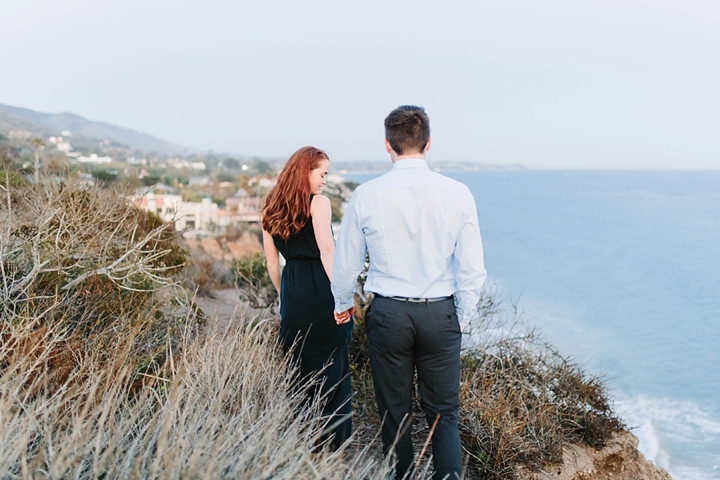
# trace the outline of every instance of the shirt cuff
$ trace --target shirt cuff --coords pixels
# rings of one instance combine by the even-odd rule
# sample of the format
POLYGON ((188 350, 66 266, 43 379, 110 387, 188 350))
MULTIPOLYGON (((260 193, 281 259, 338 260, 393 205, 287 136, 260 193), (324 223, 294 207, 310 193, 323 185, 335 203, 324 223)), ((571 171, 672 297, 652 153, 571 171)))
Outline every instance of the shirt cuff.
POLYGON ((340 303, 336 303, 335 306, 335 311, 339 313, 345 312, 346 311, 354 307, 354 303, 351 298, 351 300, 349 301, 340 303))
POLYGON ((469 309, 463 308, 458 305, 456 308, 457 315, 458 317, 458 321, 463 332, 463 333, 467 333, 477 315, 477 309, 469 309))

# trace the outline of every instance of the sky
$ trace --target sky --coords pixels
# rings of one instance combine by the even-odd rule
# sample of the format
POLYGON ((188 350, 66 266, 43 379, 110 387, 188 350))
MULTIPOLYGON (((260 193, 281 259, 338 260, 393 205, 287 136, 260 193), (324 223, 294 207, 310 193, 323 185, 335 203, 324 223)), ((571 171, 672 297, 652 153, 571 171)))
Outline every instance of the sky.
POLYGON ((460 160, 502 165, 521 164, 534 168, 720 169, 720 3, 715 0, 505 0, 383 1, 343 2, 335 0, 199 1, 171 0, 3 0, 0 4, 0 103, 51 113, 68 112, 152 134, 181 145, 227 153, 280 158, 307 144, 326 150, 332 160, 379 160, 388 158, 383 145, 383 119, 395 107, 404 103, 424 106, 430 116, 433 141, 428 160, 460 160))

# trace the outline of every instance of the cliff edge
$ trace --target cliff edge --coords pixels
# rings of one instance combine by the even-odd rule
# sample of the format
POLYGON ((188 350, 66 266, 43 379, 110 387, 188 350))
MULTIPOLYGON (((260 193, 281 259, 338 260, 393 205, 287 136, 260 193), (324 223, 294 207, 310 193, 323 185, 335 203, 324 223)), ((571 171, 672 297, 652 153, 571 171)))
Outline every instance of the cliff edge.
POLYGON ((589 446, 575 445, 565 448, 563 452, 563 463, 542 472, 529 472, 520 468, 517 476, 518 480, 673 480, 668 472, 648 461, 638 449, 638 440, 632 433, 625 431, 615 435, 604 448, 597 450, 589 446))

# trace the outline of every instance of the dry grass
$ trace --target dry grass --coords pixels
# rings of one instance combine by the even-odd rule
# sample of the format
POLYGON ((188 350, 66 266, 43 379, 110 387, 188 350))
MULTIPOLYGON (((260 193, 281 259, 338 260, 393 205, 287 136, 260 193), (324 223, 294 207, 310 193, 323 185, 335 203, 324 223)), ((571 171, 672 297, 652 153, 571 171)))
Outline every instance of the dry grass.
MULTIPOLYGON (((360 319, 352 346, 357 434, 341 452, 321 452, 316 446, 324 425, 318 415, 322 399, 301 410, 288 382, 292 375, 278 351, 272 319, 246 318, 232 329, 208 332, 179 279, 187 257, 171 230, 156 217, 133 209, 118 192, 82 186, 72 180, 35 186, 4 177, 0 198, 0 478, 386 478, 390 472, 377 447, 379 425, 367 360, 362 314, 369 298, 357 296, 360 319)), ((519 323, 513 309, 503 309, 490 294, 480 308, 483 319, 478 343, 464 354, 461 393, 461 433, 470 464, 466 477, 513 478, 516 464, 536 469, 558 460, 562 445, 582 441, 599 447, 621 424, 612 412, 602 381, 588 376, 519 323)), ((427 454, 421 461, 419 478, 429 478, 432 472, 427 454)), ((422 450, 428 430, 418 423, 418 451, 422 450)))
POLYGON ((318 414, 321 398, 303 410, 289 388, 290 375, 279 353, 269 320, 250 319, 231 330, 205 332, 176 275, 185 258, 172 232, 155 217, 135 210, 117 192, 84 187, 70 179, 41 186, 4 184, 0 246, 2 273, 0 320, 0 478, 384 478, 388 470, 385 464, 364 459, 364 450, 325 452, 316 444, 324 426, 318 414))
MULTIPOLYGON (((36 376, 29 385, 27 373, 43 367, 50 359, 41 354, 36 358, 15 355, 0 346, 0 356, 12 359, 0 374, 0 478, 383 478, 388 469, 380 463, 363 460, 363 452, 313 453, 323 425, 317 414, 318 402, 306 410, 297 410, 298 399, 288 395, 289 380, 283 359, 278 356, 275 340, 268 332, 266 321, 245 324, 233 330, 209 334, 182 345, 182 353, 174 356, 165 378, 157 377, 130 396, 135 380, 132 369, 126 366, 132 357, 133 337, 128 337, 100 364, 91 356, 86 357, 61 385, 48 388, 43 376, 36 376)), ((44 335, 35 345, 54 342, 50 335, 44 335)))
POLYGON ((582 443, 598 448, 603 446, 615 433, 625 427, 614 413, 602 378, 586 374, 576 363, 560 354, 522 321, 514 305, 507 308, 498 303, 499 297, 496 293, 484 296, 480 309, 482 321, 478 328, 480 335, 475 336, 477 343, 464 352, 462 359, 460 425, 464 449, 470 458, 468 476, 480 475, 489 479, 511 479, 515 477, 516 466, 521 465, 531 471, 537 471, 562 460, 562 448, 569 444, 582 443))
MULTIPOLYGON (((538 471, 562 460, 562 447, 571 444, 582 443, 599 448, 625 425, 614 413, 603 379, 586 373, 572 360, 562 356, 527 325, 514 304, 503 304, 501 293, 491 287, 483 296, 478 307, 480 321, 468 335, 469 345, 462 353, 460 427, 463 446, 467 461, 466 478, 482 478, 490 480, 514 479, 518 465, 530 471, 538 471)), ((371 299, 362 291, 362 275, 356 300, 357 321, 351 351, 355 409, 363 420, 379 429, 380 421, 377 416, 364 328, 364 314, 371 299)), ((415 418, 413 428, 416 453, 422 450, 430 431, 416 397, 413 412, 415 418)))

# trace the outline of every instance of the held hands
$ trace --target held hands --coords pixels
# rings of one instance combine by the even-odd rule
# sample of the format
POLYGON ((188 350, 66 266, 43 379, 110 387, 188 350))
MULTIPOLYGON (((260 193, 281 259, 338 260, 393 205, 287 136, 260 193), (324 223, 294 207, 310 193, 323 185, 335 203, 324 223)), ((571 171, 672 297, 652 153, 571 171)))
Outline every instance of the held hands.
POLYGON ((354 313, 354 307, 351 307, 351 308, 345 311, 340 313, 336 312, 334 312, 334 317, 338 325, 347 323, 351 320, 352 316, 354 313))

